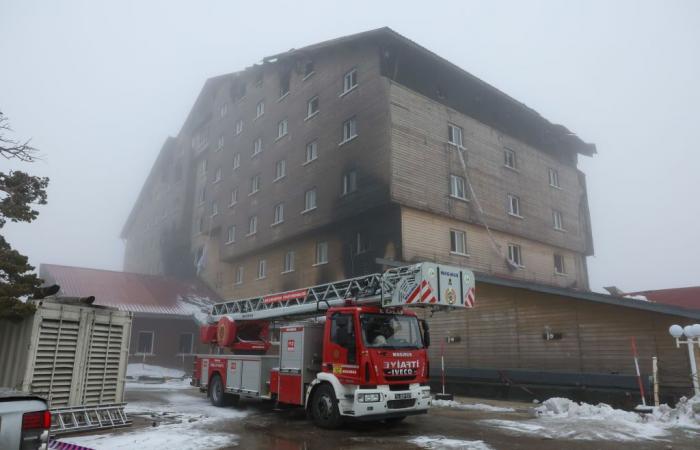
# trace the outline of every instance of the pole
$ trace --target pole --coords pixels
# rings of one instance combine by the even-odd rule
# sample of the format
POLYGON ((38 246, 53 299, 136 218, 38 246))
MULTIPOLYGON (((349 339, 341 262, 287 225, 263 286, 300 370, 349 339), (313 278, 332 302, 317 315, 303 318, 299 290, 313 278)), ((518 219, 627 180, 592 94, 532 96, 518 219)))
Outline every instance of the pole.
POLYGON ((659 396, 658 373, 658 359, 655 355, 652 359, 652 370, 653 378, 654 400, 654 404, 657 408, 660 404, 659 400, 659 396))
POLYGON ((636 370, 637 378, 641 396, 643 406, 646 406, 645 394, 641 377, 640 370, 638 362, 638 357, 636 343, 636 339, 633 335, 631 338, 631 343, 634 360, 636 370))
POLYGON ((694 339, 688 337, 687 342, 690 362, 691 372, 691 376, 694 388, 694 396, 700 396, 700 384, 698 379, 698 375, 697 366, 694 353, 694 339))
POLYGON ((442 388, 442 394, 445 395, 445 375, 444 354, 444 340, 442 340, 441 345, 441 368, 442 388))

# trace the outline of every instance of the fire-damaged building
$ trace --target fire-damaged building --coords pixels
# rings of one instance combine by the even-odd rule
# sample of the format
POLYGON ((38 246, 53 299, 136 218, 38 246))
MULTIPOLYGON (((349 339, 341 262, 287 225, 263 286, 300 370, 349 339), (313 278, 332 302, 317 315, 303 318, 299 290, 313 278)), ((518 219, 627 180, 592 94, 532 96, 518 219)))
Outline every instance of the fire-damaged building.
MULTIPOLYGON (((586 258, 594 253, 585 177, 577 167, 578 157, 595 155, 596 147, 561 125, 550 122, 529 107, 387 27, 275 54, 246 69, 207 79, 177 137, 167 138, 121 233, 126 242, 124 270, 173 276, 197 276, 224 298, 243 297, 288 290, 379 271, 396 264, 427 261, 466 266, 477 272, 477 306, 465 312, 431 318, 436 336, 447 341, 448 363, 466 382, 503 384, 517 374, 521 383, 582 384, 595 375, 613 376, 619 386, 633 386, 633 366, 620 363, 629 358, 628 333, 652 333, 651 328, 629 326, 624 333, 586 336, 581 329, 633 321, 626 308, 637 308, 636 301, 590 294, 586 258), (556 339, 542 339, 555 329, 556 339), (590 356, 596 363, 583 363, 590 356)), ((649 321, 661 323, 658 310, 642 307, 649 321)), ((665 369, 681 374, 682 358, 665 369)), ((649 359, 659 346, 641 347, 649 359)))

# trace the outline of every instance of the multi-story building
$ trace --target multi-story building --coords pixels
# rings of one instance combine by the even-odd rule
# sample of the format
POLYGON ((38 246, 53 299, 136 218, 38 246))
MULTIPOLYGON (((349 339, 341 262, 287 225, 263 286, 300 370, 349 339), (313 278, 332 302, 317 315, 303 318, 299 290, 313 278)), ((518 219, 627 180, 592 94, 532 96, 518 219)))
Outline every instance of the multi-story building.
POLYGON ((295 288, 379 270, 391 260, 405 262, 428 260, 467 266, 479 272, 565 287, 588 289, 586 259, 593 251, 585 178, 577 166, 578 155, 593 155, 596 149, 562 126, 553 124, 528 107, 431 52, 386 27, 317 44, 265 58, 261 64, 207 81, 179 134, 166 142, 122 233, 127 243, 126 270, 150 273, 181 274, 195 271, 224 297, 237 297, 295 288))

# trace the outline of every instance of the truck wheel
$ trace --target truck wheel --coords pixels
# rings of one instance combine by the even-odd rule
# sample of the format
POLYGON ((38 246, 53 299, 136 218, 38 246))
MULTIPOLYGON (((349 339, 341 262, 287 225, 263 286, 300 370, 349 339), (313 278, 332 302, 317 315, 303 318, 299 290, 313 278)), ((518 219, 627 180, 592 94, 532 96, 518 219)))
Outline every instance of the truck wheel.
POLYGON ((338 402, 335 395, 334 390, 330 384, 321 384, 315 391, 311 400, 311 411, 314 422, 317 426, 327 429, 334 429, 339 427, 342 423, 342 418, 339 413, 338 402))
POLYGON ((214 406, 221 407, 225 405, 225 396, 223 384, 221 378, 218 374, 214 374, 210 382, 209 389, 209 394, 211 402, 214 406))

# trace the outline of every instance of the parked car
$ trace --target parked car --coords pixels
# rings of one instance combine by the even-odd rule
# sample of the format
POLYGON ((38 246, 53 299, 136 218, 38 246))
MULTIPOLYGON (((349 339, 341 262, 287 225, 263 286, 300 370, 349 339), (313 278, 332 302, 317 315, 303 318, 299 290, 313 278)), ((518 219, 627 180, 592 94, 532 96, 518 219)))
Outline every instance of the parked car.
POLYGON ((47 401, 37 396, 13 390, 0 389, 0 450, 46 450, 48 445, 49 430, 51 425, 51 415, 49 411, 47 401))

